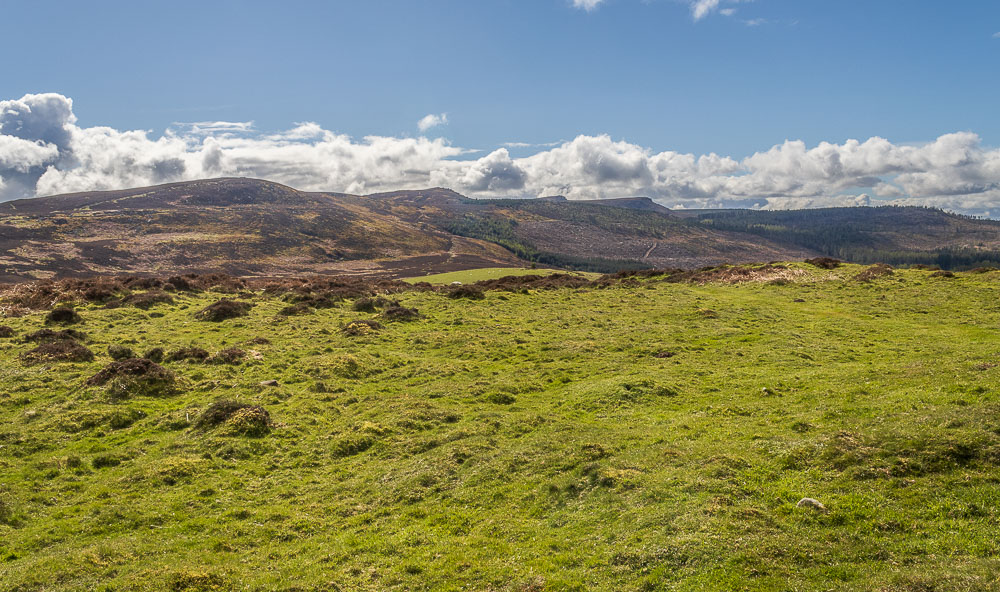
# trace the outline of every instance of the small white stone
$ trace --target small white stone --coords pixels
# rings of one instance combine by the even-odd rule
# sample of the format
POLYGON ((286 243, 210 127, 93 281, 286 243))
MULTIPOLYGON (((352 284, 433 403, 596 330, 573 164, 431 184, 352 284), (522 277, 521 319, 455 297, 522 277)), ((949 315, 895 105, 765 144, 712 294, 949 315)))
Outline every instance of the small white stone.
POLYGON ((796 505, 796 507, 801 508, 808 508, 822 512, 826 512, 827 510, 826 506, 816 499, 805 497, 800 500, 796 505))

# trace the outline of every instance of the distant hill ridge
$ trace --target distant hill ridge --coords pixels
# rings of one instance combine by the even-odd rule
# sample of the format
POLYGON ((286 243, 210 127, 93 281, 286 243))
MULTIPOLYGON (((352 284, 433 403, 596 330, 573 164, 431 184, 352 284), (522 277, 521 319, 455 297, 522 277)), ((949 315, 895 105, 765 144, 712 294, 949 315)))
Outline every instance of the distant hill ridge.
POLYGON ((824 255, 860 262, 920 263, 959 268, 1000 264, 1000 222, 974 219, 933 209, 910 207, 848 208, 779 211, 735 210, 672 211, 643 196, 575 202, 559 195, 532 199, 471 199, 447 188, 385 192, 363 196, 329 192, 305 192, 273 182, 243 178, 223 178, 174 183, 133 189, 66 194, 0 203, 0 281, 110 273, 225 272, 238 275, 281 276, 315 273, 408 276, 478 267, 537 265, 601 271, 649 267, 695 268, 708 265, 796 259, 824 255))

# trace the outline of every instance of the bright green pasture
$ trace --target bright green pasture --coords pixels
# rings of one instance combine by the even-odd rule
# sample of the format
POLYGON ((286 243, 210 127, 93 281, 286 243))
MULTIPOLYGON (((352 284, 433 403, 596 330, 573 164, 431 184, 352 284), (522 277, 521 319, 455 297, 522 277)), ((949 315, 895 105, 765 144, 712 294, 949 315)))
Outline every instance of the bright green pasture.
MULTIPOLYGON (((31 347, 15 338, 0 343, 0 590, 609 590, 843 590, 928 591, 1000 589, 1000 273, 938 278, 914 269, 864 285, 850 280, 858 267, 812 271, 793 284, 672 284, 653 279, 611 288, 487 294, 485 300, 453 300, 429 291, 397 296, 424 316, 413 323, 382 321, 382 331, 354 338, 339 331, 346 321, 379 316, 351 311, 350 303, 302 316, 279 316, 286 302, 256 294, 250 317, 215 324, 193 320, 194 313, 222 295, 189 295, 146 312, 132 308, 80 310, 96 361, 25 367, 17 356, 31 347), (237 345, 260 357, 235 366, 166 362, 182 379, 184 392, 170 397, 117 400, 83 382, 108 363, 107 345, 124 343, 137 350, 197 345, 213 352, 237 345), (222 398, 263 405, 276 423, 270 434, 255 439, 193 426, 205 407, 222 398), (828 512, 795 507, 803 496, 822 501, 828 512), (143 416, 125 428, 111 418, 143 416)), ((41 328, 44 312, 1 321, 22 334, 41 328)))

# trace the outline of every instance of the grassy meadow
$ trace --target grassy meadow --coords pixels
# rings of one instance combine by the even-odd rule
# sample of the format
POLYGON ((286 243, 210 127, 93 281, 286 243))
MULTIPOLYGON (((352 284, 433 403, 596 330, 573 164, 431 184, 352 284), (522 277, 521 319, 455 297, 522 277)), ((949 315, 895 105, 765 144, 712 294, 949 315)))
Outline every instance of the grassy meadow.
POLYGON ((0 591, 125 590, 373 590, 517 591, 790 590, 942 591, 1000 589, 1000 272, 932 276, 931 271, 903 270, 865 282, 853 279, 863 268, 849 264, 830 271, 790 263, 787 278, 766 282, 670 283, 654 276, 577 289, 488 291, 483 299, 449 298, 435 291, 409 291, 390 297, 420 312, 417 320, 392 320, 383 311, 357 312, 348 300, 303 314, 280 314, 290 303, 261 292, 243 295, 249 315, 219 322, 196 320, 195 313, 228 294, 180 293, 148 310, 77 305, 93 361, 31 363, 23 336, 43 328, 47 310, 3 319, 14 335, 0 340, 0 591), (169 392, 122 389, 114 379, 101 385, 90 378, 112 362, 107 349, 114 345, 134 350, 200 348, 213 357, 161 362, 177 379, 169 392), (252 430, 231 420, 209 423, 207 409, 221 399, 258 407, 270 418, 252 430), (382 326, 344 333, 343 326, 361 318, 382 326), (826 509, 797 506, 804 497, 817 499, 826 509), (242 360, 216 355, 231 348, 242 349, 242 360))

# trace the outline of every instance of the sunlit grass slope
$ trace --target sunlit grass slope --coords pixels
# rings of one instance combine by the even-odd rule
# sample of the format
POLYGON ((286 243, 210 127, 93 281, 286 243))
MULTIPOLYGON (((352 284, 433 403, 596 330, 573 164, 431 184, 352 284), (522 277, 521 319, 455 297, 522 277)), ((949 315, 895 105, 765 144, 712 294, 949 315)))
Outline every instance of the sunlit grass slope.
POLYGON ((32 347, 18 337, 42 327, 44 312, 1 321, 18 334, 0 344, 0 590, 998 590, 1000 505, 1000 273, 931 277, 928 271, 903 271, 866 283, 852 281, 856 265, 825 271, 805 269, 795 283, 679 284, 644 278, 600 289, 487 293, 483 300, 450 299, 432 291, 395 295, 422 318, 402 323, 351 310, 351 302, 303 316, 279 316, 288 303, 257 293, 248 317, 214 323, 195 320, 194 314, 221 294, 186 295, 148 310, 81 308, 94 362, 27 366, 18 356, 32 347), (240 366, 189 361, 162 363, 180 377, 180 391, 170 396, 121 396, 85 381, 111 362, 106 352, 113 343, 134 349, 200 347, 211 353, 237 346, 248 353, 240 366), (198 425, 209 404, 224 399, 262 406, 271 417, 270 432, 250 436, 228 425, 198 425), (383 329, 350 337, 340 327, 356 318, 376 320, 383 329), (817 499, 828 511, 795 506, 804 496, 817 499))

